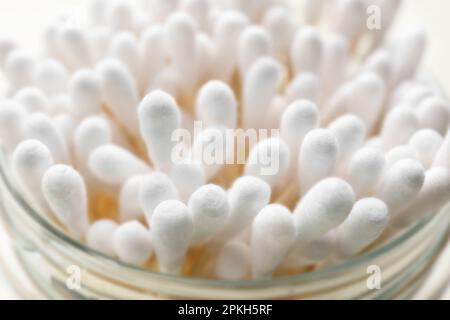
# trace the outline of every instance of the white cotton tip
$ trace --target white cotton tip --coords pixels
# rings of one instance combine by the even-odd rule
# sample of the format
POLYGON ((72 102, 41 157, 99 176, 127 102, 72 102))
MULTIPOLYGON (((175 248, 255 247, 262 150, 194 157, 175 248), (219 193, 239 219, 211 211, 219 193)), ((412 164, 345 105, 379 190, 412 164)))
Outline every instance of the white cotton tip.
POLYGON ((112 5, 108 7, 107 14, 107 21, 108 25, 114 32, 123 31, 134 31, 136 27, 136 13, 133 6, 129 1, 123 0, 115 0, 112 5))
POLYGON ((169 18, 164 27, 164 36, 165 46, 168 54, 174 67, 182 78, 183 86, 189 88, 194 85, 197 80, 198 75, 197 68, 197 64, 195 63, 198 52, 197 39, 197 27, 194 20, 188 14, 180 12, 174 12, 169 18))
POLYGON ((288 169, 290 164, 290 150, 286 142, 279 138, 270 138, 261 141, 251 149, 250 153, 246 162, 245 169, 245 175, 258 177, 266 182, 272 187, 278 184, 282 176, 284 176, 288 169))
POLYGON ((273 204, 265 207, 261 210, 254 220, 252 225, 250 246, 252 259, 252 274, 254 278, 270 278, 278 266, 287 255, 296 239, 296 228, 294 224, 293 214, 285 207, 277 204, 273 204))
POLYGON ((209 25, 209 21, 208 20, 210 11, 211 3, 207 0, 185 0, 181 2, 181 9, 188 13, 195 20, 197 25, 202 29, 208 29, 209 25))
POLYGON ((354 81, 353 93, 347 106, 347 113, 353 113, 363 121, 369 134, 373 129, 376 124, 379 117, 382 112, 386 91, 386 86, 382 79, 377 74, 369 72, 365 72, 354 81))
POLYGON ((229 86, 229 85, 221 81, 214 80, 208 82, 204 85, 203 85, 198 94, 196 104, 196 115, 198 119, 200 119, 205 127, 214 126, 222 126, 228 128, 235 128, 237 121, 237 101, 233 91, 229 86))
POLYGON ((62 113, 54 116, 52 118, 53 123, 63 136, 65 144, 68 150, 70 157, 71 155, 73 144, 73 137, 76 127, 76 123, 74 119, 71 115, 62 113))
POLYGON ((147 91, 158 90, 166 92, 176 99, 180 97, 181 92, 180 77, 176 70, 172 67, 166 67, 156 74, 156 75, 147 91))
POLYGON ((133 265, 142 266, 150 259, 153 253, 153 240, 152 235, 142 224, 137 221, 130 221, 119 226, 115 231, 113 237, 113 246, 116 256, 122 261, 133 265))
POLYGON ((450 160, 449 162, 450 156, 450 131, 449 131, 446 136, 440 148, 436 154, 433 163, 433 167, 440 167, 449 168, 450 170, 450 160))
POLYGON ((13 99, 22 105, 28 113, 45 112, 46 107, 48 102, 46 97, 44 93, 39 89, 35 87, 25 87, 17 92, 13 99))
POLYGON ((328 129, 333 133, 336 138, 338 142, 339 148, 339 152, 340 164, 345 165, 356 151, 362 146, 366 138, 366 129, 365 125, 360 118, 352 114, 348 114, 342 116, 338 118, 329 125, 328 129))
POLYGON ((51 167, 46 171, 42 178, 42 192, 50 207, 62 224, 72 233, 78 237, 83 237, 88 227, 88 198, 84 181, 80 174, 71 167, 66 165, 58 164, 51 167))
POLYGON ((144 179, 145 175, 134 175, 127 179, 122 186, 119 195, 118 199, 119 209, 119 221, 124 222, 134 220, 139 220, 144 214, 139 201, 139 193, 141 189, 141 184, 144 179))
POLYGON ((51 96, 48 100, 47 108, 46 113, 53 116, 55 115, 62 114, 72 114, 72 103, 69 96, 66 94, 56 94, 58 95, 51 96))
POLYGON ((384 202, 375 198, 364 198, 355 203, 347 219, 337 228, 336 233, 337 248, 340 254, 345 257, 350 257, 356 255, 372 243, 379 237, 386 227, 390 219, 389 210, 384 202))
POLYGON ((354 113, 354 111, 350 110, 348 106, 351 104, 354 94, 356 86, 355 85, 355 81, 347 81, 342 84, 335 89, 324 106, 321 115, 321 123, 325 125, 328 124, 336 118, 346 113, 354 113))
POLYGON ((132 75, 136 82, 139 83, 140 67, 140 59, 138 45, 136 36, 130 32, 120 32, 114 36, 111 42, 109 51, 111 56, 119 61, 128 68, 128 70, 132 75))
POLYGON ((55 124, 52 119, 45 114, 41 113, 37 113, 28 117, 24 124, 24 128, 25 136, 29 139, 35 139, 40 141, 46 145, 51 152, 56 163, 69 163, 69 155, 68 148, 66 144, 64 136, 55 124))
POLYGON ((181 124, 181 114, 176 102, 173 97, 166 93, 158 90, 152 92, 145 97, 139 106, 138 111, 139 124, 141 134, 146 144, 149 157, 157 169, 168 172, 173 164, 172 157, 172 151, 176 144, 172 137, 176 130, 180 128, 181 124))
POLYGON ((1 34, 0 39, 0 68, 4 67, 4 65, 10 53, 18 47, 18 45, 15 40, 7 36, 1 34))
POLYGON ((346 181, 336 178, 327 178, 322 180, 312 187, 304 197, 302 198, 294 211, 294 218, 297 231, 297 242, 299 246, 303 246, 309 242, 319 239, 329 231, 342 223, 346 219, 350 212, 355 200, 355 196, 352 188, 346 181))
MULTIPOLYGON (((308 243, 305 247, 301 247, 293 251, 293 255, 298 255, 300 259, 306 259, 306 261, 315 262, 319 262, 324 260, 334 254, 335 248, 335 244, 336 240, 335 233, 336 229, 333 229, 322 236, 318 239, 312 241, 308 243)), ((290 259, 290 257, 287 258, 290 259)))
POLYGON ((90 40, 95 64, 96 63, 100 62, 104 57, 108 55, 108 53, 113 34, 111 30, 104 26, 100 26, 94 28, 90 33, 90 40))
POLYGON ((156 25, 157 26, 152 26, 146 29, 141 36, 139 41, 140 67, 140 72, 141 90, 146 90, 150 86, 151 82, 155 77, 163 68, 165 64, 166 54, 164 47, 164 31, 163 27, 156 25))
POLYGON ((286 102, 289 103, 293 102, 296 100, 309 100, 317 103, 318 101, 320 90, 320 83, 319 79, 317 75, 312 73, 303 73, 296 76, 288 85, 285 92, 286 102))
POLYGON ((319 111, 316 104, 308 100, 297 100, 289 105, 282 114, 280 125, 281 136, 290 148, 292 153, 291 156, 296 155, 303 140, 307 133, 312 130, 317 128, 319 124, 319 111))
POLYGON ((441 147, 443 143, 444 139, 440 134, 433 130, 429 129, 421 129, 415 133, 409 141, 409 145, 416 151, 420 161, 425 168, 429 168, 432 164, 435 156, 441 147))
POLYGON ((297 74, 306 72, 318 74, 321 68, 323 49, 322 37, 319 31, 315 27, 309 26, 305 26, 298 30, 294 38, 291 49, 291 62, 294 74, 297 74))
POLYGON ((245 279, 248 275, 250 270, 250 251, 249 247, 245 244, 240 242, 230 242, 223 246, 218 254, 218 255, 215 267, 215 275, 218 279, 227 280, 241 280, 245 279))
POLYGON ((408 80, 410 81, 405 81, 397 86, 397 88, 390 99, 390 104, 391 108, 399 104, 409 105, 415 108, 419 106, 422 102, 429 98, 436 96, 437 92, 424 84, 413 80, 408 80))
POLYGON ((59 40, 59 44, 61 48, 61 52, 70 69, 74 70, 86 67, 91 67, 94 61, 93 56, 93 51, 88 36, 85 31, 75 27, 65 27, 60 31, 59 40))
POLYGON ((50 150, 42 143, 36 140, 25 140, 16 147, 11 157, 12 168, 19 181, 20 186, 36 199, 45 209, 46 207, 46 203, 41 190, 41 181, 44 174, 54 163, 50 150))
POLYGON ((407 106, 398 106, 390 111, 387 115, 382 126, 381 133, 380 135, 382 140, 384 150, 389 150, 396 146, 406 144, 412 136, 419 128, 419 122, 413 110, 407 106))
POLYGON ((136 109, 139 103, 139 96, 135 82, 132 76, 126 67, 118 61, 110 59, 105 59, 97 67, 97 71, 99 75, 103 98, 107 106, 113 114, 115 118, 123 124, 130 133, 137 135, 138 133, 138 122, 136 114, 136 109))
POLYGON ((9 54, 5 62, 4 71, 6 78, 10 84, 12 89, 15 90, 31 85, 33 81, 33 74, 35 67, 36 62, 34 58, 26 52, 20 49, 16 49, 9 54))
POLYGON ((394 70, 393 79, 395 85, 405 80, 413 78, 420 65, 426 49, 426 37, 423 31, 413 31, 401 38, 402 39, 397 39, 394 51, 394 55, 393 59, 394 63, 394 70))
POLYGON ((257 177, 247 176, 237 178, 228 192, 228 200, 230 208, 230 211, 227 222, 216 238, 218 241, 225 242, 240 234, 246 227, 248 227, 259 212, 264 207, 269 203, 271 194, 271 187, 265 182, 257 177))
POLYGON ((59 62, 53 59, 47 59, 37 64, 33 78, 34 85, 38 87, 48 96, 53 96, 58 94, 65 93, 67 86, 69 76, 66 68, 59 62))
POLYGON ((210 184, 199 187, 190 197, 188 203, 188 207, 191 213, 194 227, 193 235, 191 243, 195 245, 203 243, 209 239, 223 227, 229 214, 229 205, 226 191, 217 185, 210 184))
POLYGON ((391 149, 390 151, 385 154, 386 162, 386 168, 391 168, 394 164, 403 159, 410 159, 419 161, 419 156, 415 148, 410 145, 401 145, 391 149))
POLYGON ((167 175, 163 173, 159 172, 155 172, 150 174, 143 177, 140 184, 139 195, 139 200, 140 206, 144 213, 149 224, 151 225, 151 218, 154 213, 156 207, 161 203, 167 200, 177 200, 179 196, 176 188, 173 183, 167 175))
POLYGON ((281 75, 280 65, 275 59, 268 57, 260 59, 253 63, 245 77, 245 80, 243 86, 243 122, 245 127, 250 128, 259 128, 264 126, 266 120, 265 116, 270 107, 270 102, 276 94, 281 75))
MULTIPOLYGON (((321 71, 321 79, 324 92, 328 95, 332 93, 336 88, 344 82, 347 76, 349 67, 349 51, 347 42, 342 36, 334 34, 324 38, 323 49, 323 59, 321 71)), ((308 2, 317 2, 313 0, 308 2)))
POLYGON ((366 18, 367 20, 366 11, 366 6, 363 1, 359 0, 342 0, 334 2, 334 10, 332 14, 334 18, 334 29, 339 33, 343 35, 351 42, 357 41, 359 37, 366 29, 366 18))
POLYGON ((114 236, 116 231, 118 227, 117 223, 111 220, 105 219, 103 220, 99 220, 90 225, 87 231, 86 236, 86 242, 89 247, 102 253, 109 256, 114 256, 115 254, 113 242, 114 236))
POLYGON ((152 19, 157 22, 159 23, 163 23, 173 12, 177 11, 178 8, 180 4, 180 0, 152 0, 150 3, 150 8, 149 8, 152 15, 152 19))
POLYGON ((218 20, 214 23, 213 34, 213 38, 216 48, 216 58, 215 67, 213 71, 216 78, 226 81, 230 80, 233 72, 238 62, 238 45, 240 36, 244 29, 248 26, 249 22, 246 16, 239 12, 235 11, 225 11, 219 15, 218 20))
POLYGON ((78 164, 87 164, 90 155, 93 150, 103 145, 110 144, 112 141, 112 132, 109 123, 103 118, 99 116, 92 116, 85 119, 78 125, 75 131, 73 138, 74 147, 77 160, 78 164))
POLYGON ((367 70, 376 74, 383 80, 385 84, 390 85, 393 71, 393 64, 392 57, 388 50, 384 49, 379 49, 371 54, 367 59, 364 66, 365 70, 367 70))
POLYGON ((245 28, 239 38, 238 47, 238 62, 239 70, 242 79, 245 79, 245 76, 252 66, 254 62, 265 56, 270 56, 272 53, 272 40, 267 30, 262 27, 258 26, 250 26, 245 28))
POLYGON ((184 202, 188 200, 192 193, 206 183, 206 178, 203 166, 199 163, 192 161, 185 161, 178 163, 174 164, 172 168, 170 173, 170 177, 179 192, 180 199, 184 202))
POLYGON ((175 200, 168 200, 160 204, 156 207, 150 223, 155 245, 156 254, 161 272, 170 273, 180 273, 186 253, 192 238, 194 228, 192 218, 189 210, 187 206, 180 202, 175 200))
POLYGON ((372 136, 374 137, 370 138, 365 142, 364 147, 373 148, 378 150, 381 151, 383 150, 382 142, 380 137, 378 136, 372 136))
POLYGON ((339 145, 335 135, 328 129, 316 129, 311 131, 306 135, 300 148, 298 160, 298 171, 301 194, 305 194, 315 183, 331 175, 336 165, 339 155, 339 145))
POLYGON ((71 101, 73 114, 79 119, 82 119, 86 117, 100 113, 102 105, 102 94, 99 80, 95 72, 88 69, 81 69, 72 76, 69 82, 68 90, 71 101))
POLYGON ((414 222, 436 213, 436 211, 441 209, 444 205, 448 203, 450 195, 450 170, 447 168, 438 167, 430 169, 426 172, 423 186, 417 197, 406 207, 395 216, 394 225, 401 227, 407 226, 414 222))
POLYGON ((369 195, 373 190, 377 184, 384 172, 386 167, 386 160, 382 152, 374 148, 366 147, 357 151, 352 157, 348 165, 346 179, 352 186, 357 197, 358 198, 369 195))
POLYGON ((439 98, 431 97, 424 100, 418 106, 415 112, 417 117, 419 121, 419 126, 422 128, 427 128, 432 129, 436 131, 442 135, 446 134, 449 128, 450 116, 450 106, 446 102, 439 98))
POLYGON ((307 24, 314 24, 318 23, 322 12, 323 4, 324 6, 323 0, 307 0, 303 2, 302 12, 303 10, 304 19, 307 24))
POLYGON ((262 23, 269 33, 273 42, 273 45, 276 56, 281 59, 285 60, 289 57, 289 52, 293 37, 295 32, 296 24, 289 10, 286 6, 280 5, 272 5, 266 12, 263 19, 262 23))
POLYGON ((382 180, 375 193, 376 197, 384 201, 389 208, 392 215, 394 215, 401 210, 410 204, 419 193, 423 185, 425 177, 425 168, 417 161, 409 159, 403 159, 394 164, 391 168, 387 170, 382 179, 382 180))
POLYGON ((1 143, 8 151, 12 151, 15 147, 24 137, 24 125, 28 115, 25 109, 21 105, 16 102, 9 100, 0 101, 0 139, 1 143))
POLYGON ((91 152, 88 160, 89 168, 96 178, 107 184, 114 185, 121 185, 130 177, 137 174, 147 173, 150 169, 146 163, 127 150, 116 145, 108 144, 96 148, 91 152))

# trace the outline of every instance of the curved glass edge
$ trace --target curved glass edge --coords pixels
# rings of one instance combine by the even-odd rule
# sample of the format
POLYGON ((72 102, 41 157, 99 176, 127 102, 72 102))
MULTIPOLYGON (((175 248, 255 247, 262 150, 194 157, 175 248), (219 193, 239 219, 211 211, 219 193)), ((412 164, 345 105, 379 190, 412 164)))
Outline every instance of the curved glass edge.
POLYGON ((108 264, 113 264, 130 272, 137 272, 148 278, 174 282, 189 285, 207 287, 221 287, 229 289, 253 289, 262 287, 291 285, 294 283, 305 283, 329 277, 342 272, 349 268, 362 264, 367 263, 389 251, 393 250, 410 239, 418 232, 427 226, 433 219, 437 219, 442 210, 449 210, 450 206, 446 205, 435 215, 421 221, 402 232, 392 240, 381 245, 373 250, 361 255, 345 260, 334 265, 322 268, 315 271, 303 273, 298 275, 282 276, 270 279, 242 280, 225 280, 209 279, 166 274, 146 269, 123 262, 92 249, 82 242, 70 237, 62 230, 44 218, 28 204, 19 191, 15 189, 13 181, 7 171, 8 162, 8 156, 4 149, 0 146, 0 179, 2 179, 3 183, 14 199, 33 219, 38 224, 58 240, 80 251, 108 264))

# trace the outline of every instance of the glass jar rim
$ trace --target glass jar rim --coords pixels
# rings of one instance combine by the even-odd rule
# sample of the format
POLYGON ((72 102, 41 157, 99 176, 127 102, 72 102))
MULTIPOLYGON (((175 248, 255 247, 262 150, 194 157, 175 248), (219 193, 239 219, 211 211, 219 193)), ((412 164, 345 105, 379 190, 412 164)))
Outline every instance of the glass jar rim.
MULTIPOLYGON (((172 281, 189 285, 193 285, 221 287, 232 289, 250 289, 265 286, 281 286, 300 282, 304 283, 322 279, 333 274, 337 274, 356 265, 360 265, 367 263, 380 256, 400 246, 411 238, 435 219, 438 219, 438 213, 432 217, 426 218, 403 231, 398 235, 370 251, 357 256, 346 259, 335 264, 312 271, 293 275, 275 277, 270 279, 234 280, 225 280, 183 276, 164 273, 147 269, 124 262, 91 248, 81 241, 71 237, 39 214, 14 187, 10 177, 6 170, 8 156, 3 147, 0 146, 0 177, 8 191, 14 199, 34 221, 61 242, 94 258, 102 262, 112 264, 127 271, 138 272, 143 274, 147 277, 167 281, 172 281)), ((446 204, 443 208, 447 208, 446 204)))

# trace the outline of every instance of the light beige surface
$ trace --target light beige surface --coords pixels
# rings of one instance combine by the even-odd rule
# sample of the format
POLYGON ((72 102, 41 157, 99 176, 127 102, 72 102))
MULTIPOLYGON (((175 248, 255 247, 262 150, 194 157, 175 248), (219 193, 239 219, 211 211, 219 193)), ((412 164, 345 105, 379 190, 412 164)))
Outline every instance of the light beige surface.
MULTIPOLYGON (((441 82, 445 89, 450 90, 450 44, 450 0, 404 0, 404 4, 396 25, 396 30, 402 30, 410 28, 423 27, 429 36, 429 47, 425 61, 425 65, 441 82)), ((79 6, 86 4, 88 0, 0 0, 0 34, 10 33, 19 39, 24 46, 30 48, 36 48, 41 35, 42 28, 58 14, 64 12, 82 21, 84 12, 79 6)), ((0 299, 10 298, 18 298, 17 294, 13 292, 5 277, 0 269, 0 299)), ((4 241, 0 233, 0 242, 4 241)))

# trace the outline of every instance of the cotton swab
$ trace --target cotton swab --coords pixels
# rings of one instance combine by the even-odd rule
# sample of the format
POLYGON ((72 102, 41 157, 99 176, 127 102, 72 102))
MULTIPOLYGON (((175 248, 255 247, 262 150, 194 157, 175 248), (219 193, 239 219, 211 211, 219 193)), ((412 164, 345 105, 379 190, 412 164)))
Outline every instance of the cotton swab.
POLYGON ((416 152, 422 164, 425 168, 429 168, 432 164, 436 154, 442 145, 443 139, 441 135, 435 131, 430 129, 421 129, 414 134, 410 140, 409 144, 416 152))
POLYGON ((117 223, 111 220, 103 219, 104 220, 99 220, 90 225, 87 231, 86 236, 86 242, 91 248, 96 250, 106 255, 111 256, 115 256, 113 241, 115 233, 118 227, 117 223))
POLYGON ((208 20, 211 6, 208 0, 187 0, 181 1, 180 8, 193 17, 199 27, 199 28, 208 30, 209 24, 208 20))
POLYGON ((338 252, 344 257, 354 256, 376 240, 381 234, 389 222, 389 210, 385 203, 375 198, 364 198, 355 203, 348 217, 336 230, 336 237, 338 252))
POLYGON ((135 9, 131 3, 127 1, 123 0, 115 0, 112 5, 112 6, 107 9, 106 16, 107 24, 112 30, 116 32, 121 31, 134 31, 136 27, 136 14, 135 9))
POLYGON ((433 163, 433 167, 439 167, 439 166, 450 169, 450 165, 448 160, 450 157, 450 131, 446 136, 440 148, 437 152, 434 159, 433 163))
POLYGON ((27 113, 23 107, 16 102, 9 100, 4 101, 0 101, 0 137, 2 144, 8 151, 12 151, 16 146, 24 137, 24 125, 27 117, 27 113))
POLYGON ((125 66, 116 60, 106 59, 99 63, 96 68, 99 76, 103 99, 106 103, 108 108, 114 115, 117 120, 124 125, 127 130, 132 134, 138 135, 138 121, 135 110, 139 103, 138 93, 135 81, 125 66))
POLYGON ((63 135, 58 129, 52 120, 46 114, 42 113, 37 113, 28 117, 24 124, 24 128, 25 136, 29 139, 35 139, 40 141, 46 145, 51 152, 56 163, 69 163, 69 156, 68 149, 63 135))
POLYGON ((159 265, 161 272, 178 274, 181 270, 182 266, 187 250, 192 238, 194 228, 192 218, 189 209, 181 202, 174 200, 169 200, 163 202, 156 207, 150 221, 154 244, 159 265))
POLYGON ((277 204, 273 204, 265 207, 261 210, 254 220, 252 226, 250 247, 252 258, 252 274, 254 278, 270 278, 277 267, 290 250, 296 239, 296 229, 293 217, 289 210, 283 206, 277 204))
POLYGON ((122 186, 118 196, 119 212, 119 221, 123 222, 140 219, 143 215, 143 211, 140 205, 139 198, 139 194, 141 187, 142 182, 144 179, 144 175, 140 174, 132 176, 126 180, 122 186))
POLYGON ((14 49, 7 57, 4 67, 4 72, 7 79, 10 84, 12 90, 17 90, 27 86, 31 85, 33 81, 33 74, 36 62, 34 58, 26 52, 20 49, 14 49))
POLYGON ((246 16, 239 12, 229 10, 222 13, 214 24, 213 31, 213 40, 216 48, 215 53, 215 67, 212 74, 218 79, 226 81, 230 80, 233 72, 238 62, 238 40, 243 30, 248 26, 249 22, 246 16))
POLYGON ((141 87, 141 91, 144 92, 148 89, 152 81, 155 77, 163 68, 165 64, 166 54, 164 48, 164 30, 162 26, 157 25, 148 28, 143 33, 139 41, 139 52, 140 58, 139 62, 141 71, 140 75, 141 87))
POLYGON ((18 46, 17 42, 13 39, 7 36, 1 34, 0 39, 0 68, 3 68, 6 61, 10 53, 18 47, 18 46))
POLYGON ((54 96, 65 92, 67 88, 68 80, 69 77, 67 69, 58 61, 53 59, 47 59, 36 65, 33 76, 33 81, 34 85, 41 89, 47 96, 54 96))
POLYGON ((283 140, 287 143, 291 151, 291 156, 296 160, 300 146, 304 138, 308 132, 318 127, 319 123, 319 111, 317 105, 310 101, 306 100, 299 100, 290 104, 285 110, 282 115, 279 126, 283 140))
POLYGON ((448 168, 437 167, 428 170, 425 174, 424 184, 416 198, 411 202, 400 212, 396 215, 394 223, 396 226, 403 227, 414 221, 419 220, 434 213, 441 208, 447 203, 450 196, 450 172, 448 168))
POLYGON ((300 185, 300 190, 302 194, 305 194, 315 183, 324 178, 331 175, 336 165, 339 155, 339 147, 338 142, 334 134, 329 129, 314 129, 306 135, 300 148, 298 160, 298 177, 300 185))
POLYGON ((150 11, 152 14, 152 18, 159 23, 162 23, 166 21, 166 20, 170 15, 170 14, 178 9, 180 4, 180 0, 153 0, 150 4, 150 11))
POLYGON ((79 28, 69 27, 65 27, 60 31, 59 36, 59 43, 64 59, 67 63, 69 67, 73 70, 86 67, 91 67, 93 64, 93 52, 86 32, 79 28))
POLYGON ((299 202, 294 211, 294 220, 297 231, 296 246, 303 247, 308 243, 318 239, 332 229, 336 227, 346 219, 350 212, 355 200, 354 192, 351 186, 343 180, 338 178, 327 178, 322 180, 312 187, 299 202))
POLYGON ((133 76, 137 83, 139 88, 140 72, 140 58, 138 46, 137 39, 133 33, 127 32, 121 32, 115 35, 114 35, 111 42, 109 51, 111 56, 119 61, 128 68, 128 70, 133 76))
POLYGON ((376 149, 364 147, 356 152, 351 159, 348 165, 346 179, 352 186, 357 197, 366 196, 371 193, 384 173, 386 166, 386 160, 382 152, 376 149))
POLYGON ((322 63, 323 46, 321 34, 319 32, 315 27, 310 26, 306 26, 299 29, 295 35, 292 43, 291 52, 291 61, 294 74, 297 74, 306 72, 318 74, 322 63))
POLYGON ((121 261, 131 264, 141 266, 145 264, 151 257, 153 253, 153 242, 152 235, 142 224, 137 221, 130 221, 119 226, 115 231, 113 237, 113 247, 115 253, 121 261))
POLYGON ((219 81, 209 81, 201 88, 197 96, 196 105, 196 115, 198 119, 200 119, 205 127, 214 126, 222 126, 228 128, 235 128, 237 123, 237 102, 233 91, 226 83, 219 81))
POLYGON ((25 140, 18 145, 13 152, 11 160, 13 171, 16 175, 22 188, 28 191, 29 194, 36 198, 40 205, 46 209, 47 205, 41 190, 41 181, 44 174, 54 163, 50 150, 42 143, 36 140, 25 140))
POLYGON ((170 174, 171 179, 179 193, 180 200, 184 202, 188 200, 192 193, 206 183, 206 178, 205 173, 203 167, 200 163, 193 161, 184 161, 179 163, 175 163, 172 167, 170 174))
POLYGON ((269 34, 267 30, 259 26, 250 26, 245 28, 240 36, 238 44, 238 62, 239 70, 242 79, 245 79, 247 73, 250 69, 255 61, 263 57, 272 55, 273 46, 272 41, 269 34))
POLYGON ((140 184, 139 195, 139 202, 142 209, 145 214, 148 223, 151 224, 151 218, 154 213, 156 207, 161 203, 167 200, 177 200, 179 196, 176 188, 173 183, 168 176, 163 173, 159 172, 155 172, 150 174, 143 177, 140 184))
POLYGON ((422 165, 417 161, 409 159, 403 159, 394 164, 385 174, 380 184, 375 192, 375 196, 385 202, 393 216, 399 211, 405 208, 419 193, 423 185, 425 177, 425 171, 422 165))
POLYGON ((310 25, 315 24, 319 21, 322 12, 323 6, 324 4, 322 0, 307 0, 305 1, 304 1, 302 9, 303 9, 304 19, 306 23, 310 25))
POLYGON ((79 173, 69 166, 61 164, 57 164, 50 167, 45 173, 42 178, 42 192, 50 207, 56 215, 61 223, 76 237, 82 238, 87 230, 88 226, 88 220, 87 203, 88 199, 86 191, 86 187, 82 177, 79 173))
POLYGON ((244 127, 251 128, 257 128, 264 127, 265 118, 259 115, 264 114, 269 111, 271 99, 275 96, 280 77, 280 68, 278 62, 272 58, 266 57, 267 58, 262 58, 253 63, 247 70, 243 87, 243 121, 244 127))
POLYGON ((419 122, 412 109, 407 106, 402 106, 394 107, 387 115, 382 126, 381 132, 380 134, 384 149, 388 151, 389 150, 399 145, 406 144, 414 133, 419 129, 419 122))
POLYGON ((288 145, 282 140, 278 138, 270 138, 261 141, 252 148, 248 157, 244 171, 245 175, 254 176, 258 177, 263 180, 271 186, 274 187, 279 179, 281 177, 285 174, 289 167, 291 155, 288 145))
POLYGON ((195 245, 203 243, 206 241, 220 229, 222 228, 228 216, 229 210, 229 205, 226 191, 216 185, 210 184, 199 187, 191 196, 188 201, 188 207, 192 216, 194 230, 191 242, 195 245))
POLYGON ((419 156, 416 150, 412 146, 408 145, 401 145, 391 149, 390 151, 385 154, 386 162, 386 168, 390 168, 397 162, 403 159, 410 159, 420 161, 419 156))
POLYGON ((169 172, 172 164, 172 151, 177 142, 171 138, 175 130, 181 126, 181 114, 175 100, 169 95, 162 91, 153 91, 145 97, 139 106, 138 110, 139 124, 141 134, 146 144, 150 158, 156 168, 165 172, 169 172))
POLYGON ((107 144, 96 148, 91 152, 88 160, 88 164, 91 171, 96 178, 105 183, 111 185, 120 185, 124 183, 126 179, 134 175, 139 174, 147 173, 150 169, 148 165, 126 149, 125 149, 113 144, 107 144))
POLYGON ((433 129, 441 134, 445 134, 449 128, 450 116, 450 106, 444 101, 439 98, 431 97, 426 99, 418 105, 416 111, 416 115, 419 121, 419 126, 422 128, 426 128, 433 129))
POLYGON ((102 102, 102 97, 100 85, 98 77, 94 72, 87 69, 81 69, 72 76, 69 82, 69 86, 68 90, 71 101, 73 113, 77 116, 78 119, 83 119, 88 116, 99 114, 101 112, 102 102))
MULTIPOLYGON (((337 87, 343 83, 347 76, 349 59, 348 45, 344 37, 334 34, 324 38, 323 43, 323 59, 321 69, 322 92, 328 97, 337 87)), ((318 2, 313 0, 308 2, 318 2)))
POLYGON ((249 262, 250 251, 249 247, 245 244, 241 242, 234 241, 230 242, 223 246, 218 254, 217 260, 215 266, 215 274, 217 278, 225 280, 240 280, 244 279, 248 276, 250 269, 250 260, 249 262))
POLYGON ((213 239, 215 242, 222 243, 232 239, 244 230, 259 212, 259 211, 269 203, 271 194, 271 187, 265 182, 257 177, 247 176, 237 178, 228 192, 228 198, 230 210, 228 217, 223 229, 213 239))
POLYGON ((365 13, 366 9, 363 1, 357 0, 342 0, 334 2, 333 13, 334 21, 333 26, 336 31, 344 36, 348 39, 349 43, 355 45, 365 30, 366 26, 366 17, 365 13), (353 17, 350 20, 349 17, 353 17))
POLYGON ((14 97, 14 99, 18 102, 25 108, 28 113, 45 112, 48 103, 47 98, 42 91, 35 87, 27 87, 18 91, 14 97))
POLYGON ((285 95, 287 103, 291 103, 297 100, 308 100, 317 103, 319 99, 320 91, 320 85, 319 80, 317 75, 312 73, 301 73, 294 78, 288 85, 286 89, 285 95))

